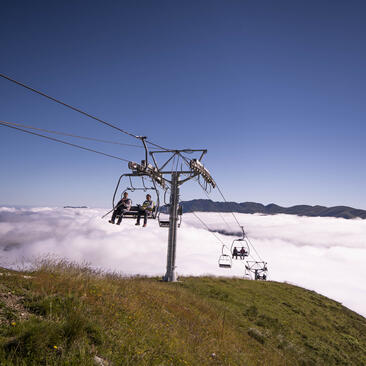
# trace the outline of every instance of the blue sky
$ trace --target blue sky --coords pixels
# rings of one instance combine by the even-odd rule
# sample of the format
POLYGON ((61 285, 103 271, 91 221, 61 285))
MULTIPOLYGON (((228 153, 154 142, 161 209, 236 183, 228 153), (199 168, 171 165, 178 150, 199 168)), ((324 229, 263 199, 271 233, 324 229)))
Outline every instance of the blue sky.
MULTIPOLYGON (((366 3, 362 1, 208 1, 122 1, 118 2, 82 1, 65 2, 21 1, 3 1, 0 17, 1 72, 20 80, 134 133, 146 135, 153 141, 171 148, 208 148, 206 163, 229 200, 248 201, 286 205, 303 204, 342 205, 366 208, 365 182, 366 94, 366 3)), ((0 127, 1 204, 36 205, 85 204, 91 206, 109 206, 113 189, 119 175, 128 169, 124 163, 0 127)), ((130 143, 134 140, 0 78, 0 120, 27 124, 50 129, 130 143)), ((84 145, 129 159, 141 160, 141 149, 82 142, 84 145)), ((207 198, 193 183, 182 188, 182 199, 207 198)))

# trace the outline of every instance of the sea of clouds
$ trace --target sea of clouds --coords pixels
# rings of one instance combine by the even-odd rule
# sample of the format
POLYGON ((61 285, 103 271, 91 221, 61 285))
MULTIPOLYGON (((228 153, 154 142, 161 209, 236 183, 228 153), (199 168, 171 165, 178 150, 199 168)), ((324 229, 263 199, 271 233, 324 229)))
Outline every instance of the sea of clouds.
MULTIPOLYGON (((106 210, 98 209, 28 208, 16 208, 0 207, 0 265, 6 267, 17 267, 28 266, 40 257, 51 256, 89 263, 93 267, 119 272, 128 275, 161 275, 165 274, 168 229, 160 228, 155 220, 149 220, 147 228, 135 227, 135 220, 125 219, 120 226, 110 224, 107 219, 100 219, 106 210)), ((271 216, 244 214, 236 214, 238 219, 245 227, 247 233, 262 259, 268 262, 270 280, 285 281, 319 292, 366 316, 366 220, 357 219, 349 220, 334 218, 313 218, 279 214, 271 216)), ((183 222, 178 233, 177 260, 177 273, 184 275, 199 275, 208 274, 224 276, 244 276, 244 264, 235 260, 232 269, 222 269, 217 266, 222 245, 219 240, 200 223, 192 213, 183 214, 183 222)), ((198 213, 199 217, 205 221, 211 230, 228 230, 227 222, 232 232, 238 232, 238 226, 231 214, 198 213)), ((215 233, 230 249, 231 241, 236 238, 215 233)))

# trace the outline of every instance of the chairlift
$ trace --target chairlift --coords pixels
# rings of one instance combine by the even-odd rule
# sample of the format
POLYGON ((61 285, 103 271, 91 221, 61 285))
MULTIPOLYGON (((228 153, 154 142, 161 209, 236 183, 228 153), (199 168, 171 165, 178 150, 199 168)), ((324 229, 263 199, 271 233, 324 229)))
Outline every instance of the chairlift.
POLYGON ((225 248, 224 244, 222 247, 222 252, 219 258, 218 263, 220 268, 231 268, 232 266, 232 259, 230 255, 224 253, 224 246, 225 248))
POLYGON ((231 252, 232 258, 243 260, 250 254, 250 246, 243 227, 241 227, 242 231, 242 238, 240 238, 233 240, 231 247, 231 252))
MULTIPOLYGON (((164 213, 159 210, 158 217, 158 222, 160 227, 169 228, 170 224, 170 220, 168 214, 169 213, 164 213)), ((177 225, 178 229, 181 225, 182 219, 182 207, 183 206, 179 205, 177 211, 178 220, 177 225)), ((170 205, 166 205, 168 212, 170 212, 170 205)))
POLYGON ((268 271, 267 262, 261 261, 247 261, 245 268, 246 269, 246 273, 252 273, 254 276, 254 280, 264 280, 264 281, 268 279, 268 271))
MULTIPOLYGON (((120 196, 122 198, 124 193, 127 192, 144 191, 142 192, 152 193, 156 199, 153 211, 149 212, 147 216, 148 219, 156 219, 158 215, 160 207, 160 203, 159 190, 157 189, 155 181, 147 175, 132 173, 127 174, 122 174, 118 180, 113 196, 112 204, 113 206, 112 210, 111 210, 103 216, 103 218, 109 214, 117 208, 117 202, 116 198, 121 182, 124 178, 128 178, 130 184, 122 192, 120 196), (133 179, 138 179, 141 181, 141 185, 137 186, 133 184, 133 179), (151 181, 152 185, 148 186, 146 182, 146 177, 151 181)), ((129 211, 123 212, 123 218, 137 219, 140 208, 140 205, 132 205, 129 211)), ((119 215, 115 216, 118 220, 119 215)), ((132 203, 132 199, 129 197, 132 203)))

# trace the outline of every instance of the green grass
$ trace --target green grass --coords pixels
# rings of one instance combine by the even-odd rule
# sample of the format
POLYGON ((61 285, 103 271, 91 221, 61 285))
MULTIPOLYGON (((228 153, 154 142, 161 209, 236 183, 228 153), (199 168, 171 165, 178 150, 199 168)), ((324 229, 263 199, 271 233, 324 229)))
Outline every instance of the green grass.
POLYGON ((0 365, 93 365, 95 355, 114 365, 310 365, 366 365, 366 319, 336 302, 314 292, 284 283, 251 281, 238 279, 203 277, 183 277, 179 283, 165 283, 156 278, 124 278, 116 275, 97 272, 85 267, 63 262, 56 263, 44 262, 35 271, 24 273, 1 270, 0 283, 0 365))

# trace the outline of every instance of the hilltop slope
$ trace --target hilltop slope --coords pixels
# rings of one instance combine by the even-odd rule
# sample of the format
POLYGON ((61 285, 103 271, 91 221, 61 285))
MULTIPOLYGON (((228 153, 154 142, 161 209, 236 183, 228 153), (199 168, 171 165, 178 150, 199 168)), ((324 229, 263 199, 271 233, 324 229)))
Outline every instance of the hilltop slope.
POLYGON ((105 275, 94 272, 89 269, 63 263, 54 265, 44 265, 31 273, 12 272, 5 269, 1 270, 0 301, 0 365, 94 365, 98 359, 99 364, 128 365, 345 365, 366 365, 366 319, 336 302, 311 291, 287 284, 271 282, 258 282, 240 279, 197 277, 183 278, 181 282, 172 284, 165 283, 153 278, 122 278, 116 275, 105 275))
POLYGON ((227 212, 250 213, 248 214, 259 213, 270 215, 275 214, 286 214, 302 216, 317 217, 315 216, 324 217, 333 217, 349 219, 356 218, 366 219, 366 210, 357 209, 346 206, 327 207, 323 206, 298 205, 290 207, 284 207, 274 204, 265 205, 253 202, 245 202, 241 203, 233 202, 217 202, 207 199, 197 199, 189 201, 183 201, 182 204, 184 212, 202 211, 203 212, 227 212))

